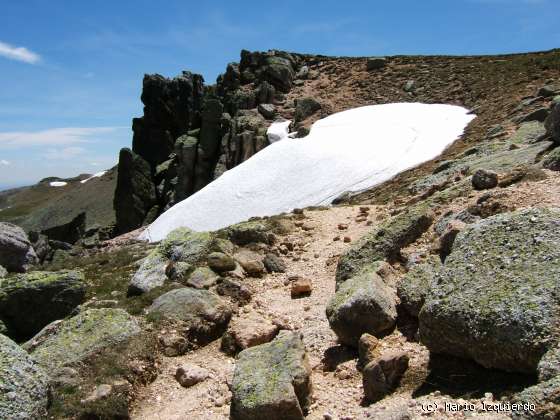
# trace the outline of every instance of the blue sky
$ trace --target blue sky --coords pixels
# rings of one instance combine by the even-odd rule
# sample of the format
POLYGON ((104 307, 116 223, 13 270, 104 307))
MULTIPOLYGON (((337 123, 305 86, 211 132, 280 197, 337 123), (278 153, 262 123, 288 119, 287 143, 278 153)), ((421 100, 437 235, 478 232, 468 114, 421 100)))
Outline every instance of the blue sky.
POLYGON ((342 1, 338 0, 265 2, 261 1, 103 1, 87 2, 66 0, 36 1, 3 1, 0 34, 0 189, 33 183, 46 176, 72 176, 84 172, 94 173, 115 164, 119 148, 131 144, 131 118, 143 114, 140 99, 142 74, 155 72, 171 77, 187 69, 204 75, 206 81, 212 83, 228 62, 237 61, 240 49, 259 50, 276 49, 333 55, 449 54, 490 54, 542 50, 560 47, 560 2, 556 0, 508 0, 342 1))

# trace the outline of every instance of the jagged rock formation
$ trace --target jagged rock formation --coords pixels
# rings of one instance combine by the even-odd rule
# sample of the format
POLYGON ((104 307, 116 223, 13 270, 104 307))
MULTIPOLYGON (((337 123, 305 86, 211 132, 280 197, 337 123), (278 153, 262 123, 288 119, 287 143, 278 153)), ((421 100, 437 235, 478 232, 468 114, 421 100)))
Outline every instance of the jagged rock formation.
MULTIPOLYGON (((219 76, 215 85, 205 87, 202 76, 186 72, 173 79, 167 79, 159 75, 144 75, 142 98, 144 105, 144 115, 133 120, 133 139, 132 150, 122 149, 119 160, 119 172, 114 202, 117 221, 117 231, 123 233, 150 222, 160 213, 199 190, 226 171, 238 165, 269 144, 266 134, 268 122, 276 113, 275 106, 285 104, 284 94, 290 91, 296 78, 307 78, 306 57, 279 51, 259 52, 242 51, 240 63, 229 63, 225 73, 219 76)), ((322 107, 314 98, 306 98, 297 104, 296 120, 300 121, 311 115, 322 107)))

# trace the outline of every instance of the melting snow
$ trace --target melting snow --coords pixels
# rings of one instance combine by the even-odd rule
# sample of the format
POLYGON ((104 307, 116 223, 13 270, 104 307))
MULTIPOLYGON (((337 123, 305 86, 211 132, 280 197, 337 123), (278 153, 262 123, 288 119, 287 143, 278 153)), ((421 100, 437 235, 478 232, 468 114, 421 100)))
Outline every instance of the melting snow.
POLYGON ((80 183, 82 183, 83 184, 92 179, 95 178, 103 176, 107 171, 104 171, 96 173, 95 174, 88 178, 80 181, 80 183))
POLYGON ((462 134, 467 124, 476 117, 462 107, 447 105, 407 103, 360 107, 332 115, 313 124, 310 134, 301 140, 288 137, 288 126, 286 122, 273 124, 268 131, 272 144, 241 164, 225 173, 219 178, 198 192, 177 204, 158 217, 142 234, 140 238, 152 241, 162 240, 174 229, 183 226, 199 231, 214 230, 257 216, 272 215, 290 211, 294 208, 329 204, 344 192, 355 192, 369 188, 385 181, 405 170, 436 157, 462 134))
POLYGON ((67 182, 59 181, 54 181, 49 183, 49 185, 52 187, 62 187, 67 185, 67 182))

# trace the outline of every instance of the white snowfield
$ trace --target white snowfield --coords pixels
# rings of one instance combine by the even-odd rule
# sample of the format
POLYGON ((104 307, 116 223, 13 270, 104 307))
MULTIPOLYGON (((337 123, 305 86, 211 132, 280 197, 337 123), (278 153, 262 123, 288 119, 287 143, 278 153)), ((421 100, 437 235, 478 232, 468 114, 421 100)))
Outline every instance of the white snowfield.
POLYGON ((49 186, 54 187, 62 187, 67 185, 67 182, 59 181, 54 181, 49 183, 49 186))
POLYGON ((103 171, 96 173, 91 176, 89 178, 79 181, 83 184, 90 180, 96 178, 103 176, 107 171, 103 171))
POLYGON ((198 192, 177 204, 158 217, 139 237, 144 240, 159 241, 165 238, 169 232, 179 227, 187 227, 197 231, 212 231, 257 216, 273 215, 313 205, 326 205, 345 192, 358 192, 386 181, 403 171, 435 157, 460 136, 469 122, 476 117, 464 108, 450 105, 406 103, 360 107, 335 114, 314 123, 308 137, 299 140, 288 137, 288 124, 282 123, 283 134, 278 132, 279 124, 272 128, 278 140, 236 167, 230 170, 198 192))

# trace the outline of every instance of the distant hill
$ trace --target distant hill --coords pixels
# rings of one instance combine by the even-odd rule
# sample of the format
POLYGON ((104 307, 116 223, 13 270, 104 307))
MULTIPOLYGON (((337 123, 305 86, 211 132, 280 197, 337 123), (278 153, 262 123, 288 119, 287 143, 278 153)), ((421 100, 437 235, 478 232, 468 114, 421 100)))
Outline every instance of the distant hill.
POLYGON ((89 174, 82 174, 73 178, 64 178, 52 177, 46 178, 34 185, 12 189, 0 192, 0 221, 15 223, 27 231, 48 229, 68 222, 82 212, 86 211, 86 222, 88 226, 96 224, 103 226, 108 226, 114 223, 115 219, 112 203, 116 184, 116 175, 117 171, 116 167, 108 170, 102 176, 94 177, 89 174), (62 186, 52 186, 60 183, 67 183, 62 186))

